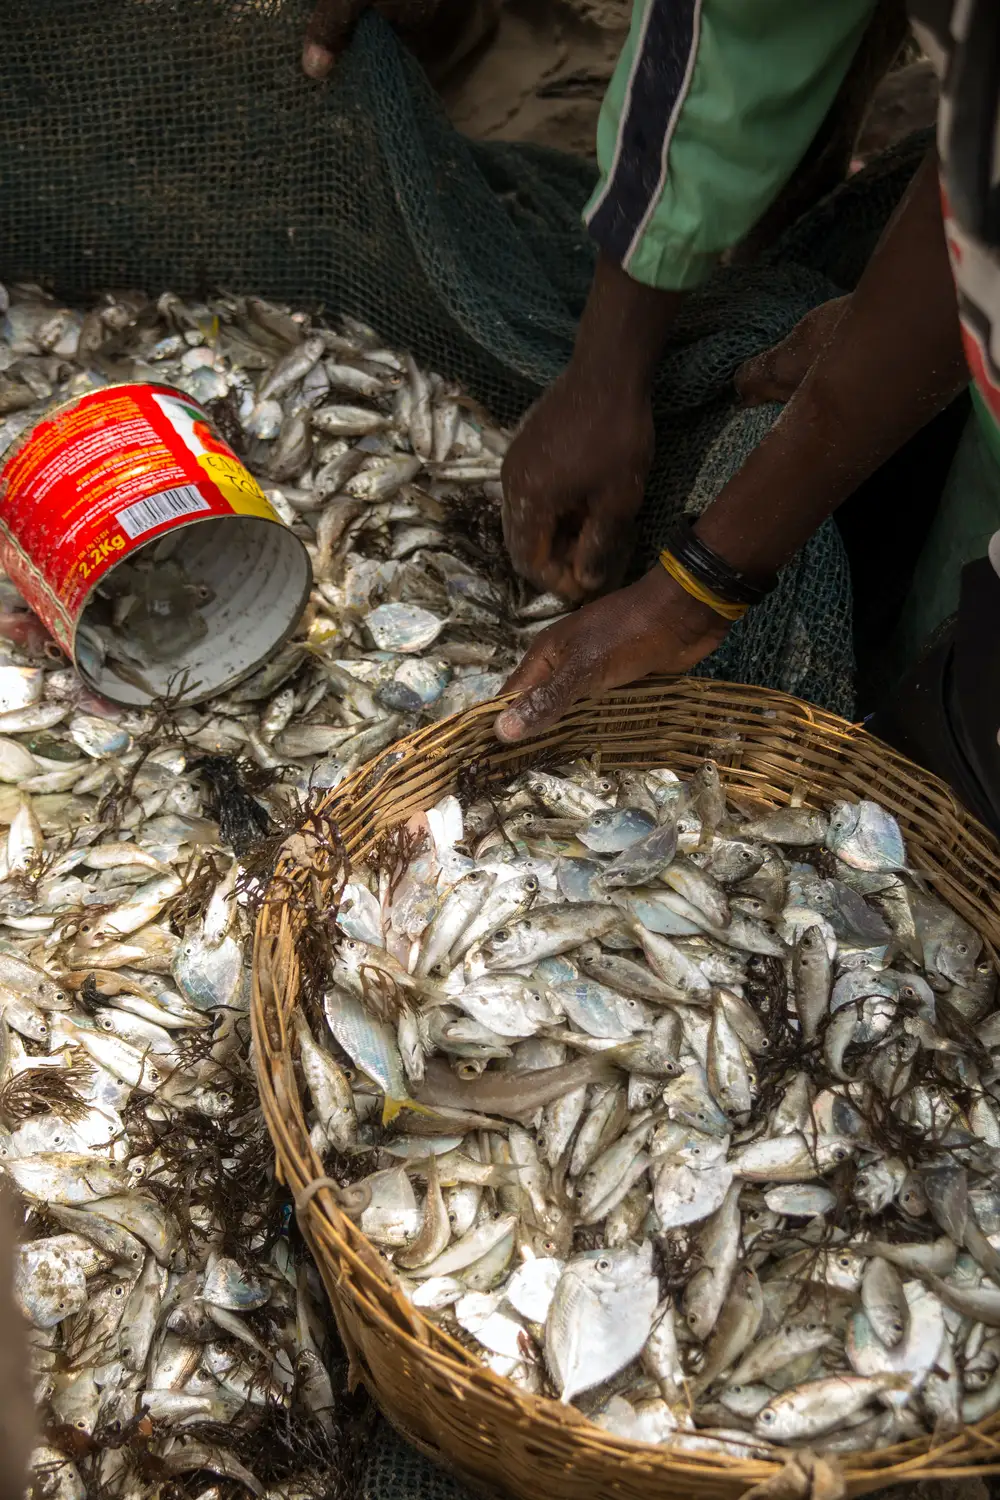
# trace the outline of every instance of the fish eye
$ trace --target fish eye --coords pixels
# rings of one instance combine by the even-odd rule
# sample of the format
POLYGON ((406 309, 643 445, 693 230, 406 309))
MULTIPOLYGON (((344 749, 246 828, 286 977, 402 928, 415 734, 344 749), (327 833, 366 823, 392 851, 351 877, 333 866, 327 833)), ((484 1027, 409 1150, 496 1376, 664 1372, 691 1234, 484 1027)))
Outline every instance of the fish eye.
POLYGON ((813 1321, 805 1325, 806 1332, 814 1332, 819 1330, 821 1326, 813 1321))
MULTIPOLYGON (((762 1216, 760 1210, 750 1210, 746 1215, 748 1222, 757 1222, 762 1216)), ((700 1148, 695 1147, 693 1151, 698 1152, 700 1148)))
POLYGON ((119 1284, 114 1287, 113 1294, 116 1298, 124 1297, 124 1288, 119 1284))
POLYGON ((547 1254, 554 1255, 558 1248, 557 1242, 550 1238, 542 1241, 542 1247, 546 1252, 547 1254))
POLYGON ((768 1038, 764 1038, 759 1041, 759 1046, 762 1051, 769 1049, 770 1045, 770 1041, 768 1038))
POLYGON ((699 1110, 695 1115, 695 1119, 701 1122, 705 1121, 707 1117, 704 1111, 699 1110))
POLYGON ((988 975, 991 971, 991 964, 986 960, 981 960, 976 966, 976 973, 982 975, 988 975))
POLYGON ((846 1160, 849 1154, 845 1147, 836 1147, 832 1153, 835 1160, 840 1161, 846 1160))
POLYGON ((964 956, 968 953, 969 949, 967 944, 963 942, 959 942, 955 944, 955 950, 959 955, 964 956))
POLYGON ((690 1148, 691 1154, 696 1156, 701 1154, 701 1148, 697 1146, 693 1146, 690 1148))
POLYGON ((610 1257, 606 1256, 601 1256, 595 1263, 596 1269, 603 1272, 611 1269, 612 1263, 610 1257))
POLYGON ((688 1314, 687 1319, 688 1324, 693 1328, 697 1325, 698 1318, 696 1313, 693 1312, 688 1314))
POLYGON ((851 1260, 849 1256, 845 1255, 841 1255, 838 1259, 838 1265, 843 1269, 849 1269, 851 1265, 851 1260))
POLYGON ((493 935, 494 940, 502 943, 507 941, 510 935, 509 930, 505 928, 498 928, 493 935))
POLYGON ((448 1213, 448 1217, 449 1223, 454 1227, 458 1221, 458 1216, 455 1210, 450 1210, 448 1213))
POLYGON ((539 882, 537 876, 531 875, 526 878, 524 884, 525 890, 533 893, 537 891, 539 887, 539 882))

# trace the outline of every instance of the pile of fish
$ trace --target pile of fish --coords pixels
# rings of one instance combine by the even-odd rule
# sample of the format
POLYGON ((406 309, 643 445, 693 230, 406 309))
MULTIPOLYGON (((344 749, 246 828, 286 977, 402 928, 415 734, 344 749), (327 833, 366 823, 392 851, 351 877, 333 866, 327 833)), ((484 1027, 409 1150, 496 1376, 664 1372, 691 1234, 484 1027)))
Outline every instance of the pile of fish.
MULTIPOLYGON (((316 585, 298 635, 248 681, 207 705, 124 710, 88 691, 5 578, 0 584, 0 1167, 23 1209, 16 1292, 31 1327, 31 1364, 42 1433, 34 1467, 37 1493, 69 1500, 88 1494, 135 1495, 168 1483, 172 1493, 234 1494, 325 1495, 347 1464, 339 1388, 332 1392, 322 1293, 274 1179, 249 1056, 249 967, 252 918, 241 890, 252 855, 265 869, 305 800, 422 723, 492 695, 534 629, 562 605, 529 596, 505 568, 496 502, 502 435, 460 392, 347 319, 338 332, 258 299, 109 296, 83 316, 30 287, 0 291, 0 454, 51 406, 103 383, 140 379, 172 384, 201 399, 312 553, 316 585)), ((198 599, 173 559, 156 542, 104 590, 83 633, 81 650, 101 653, 131 681, 148 657, 168 660, 199 634, 198 599)))
POLYGON ((780 808, 725 792, 711 760, 684 782, 668 770, 612 771, 582 760, 555 770, 526 770, 502 790, 466 786, 381 840, 370 867, 352 870, 339 904, 340 941, 297 1021, 300 1066, 312 1103, 312 1143, 341 1185, 342 1207, 381 1250, 407 1297, 487 1366, 525 1390, 572 1403, 610 1433, 691 1453, 778 1457, 784 1445, 844 1454, 954 1430, 1000 1410, 1000 1030, 993 968, 979 935, 910 868, 898 823, 874 801, 780 808))
MULTIPOLYGON (((197 752, 155 735, 142 741, 142 715, 102 718, 67 671, 0 665, 0 693, 19 685, 33 700, 3 713, 0 752, 7 830, 0 893, 0 1169, 24 1207, 15 1296, 30 1326, 30 1362, 42 1433, 34 1458, 35 1493, 76 1500, 87 1494, 144 1494, 150 1484, 207 1475, 234 1480, 255 1494, 325 1495, 338 1441, 322 1292, 273 1183, 270 1149, 249 1059, 248 977, 249 923, 236 891, 237 867, 218 824, 245 814, 236 785, 212 776, 226 760, 214 756, 199 770, 197 752), (15 793, 13 783, 70 785, 75 791, 15 793)), ((264 805, 244 798, 266 824, 264 805)))
MULTIPOLYGON (((782 1443, 844 1452, 948 1430, 1000 1410, 1000 1015, 980 937, 910 869, 896 823, 872 802, 777 810, 725 797, 711 762, 684 784, 668 771, 611 772, 583 762, 480 794, 474 783, 381 840, 369 864, 346 871, 335 923, 318 913, 296 1041, 314 1144, 352 1214, 415 1304, 500 1375, 576 1406, 613 1433, 699 1453, 773 1454, 782 1443)), ((298 635, 247 681, 206 705, 123 710, 87 690, 7 583, 0 581, 0 1045, 0 1167, 23 1212, 15 1291, 28 1321, 40 1433, 34 1484, 57 1500, 171 1491, 302 1500, 327 1492, 346 1455, 319 1286, 274 1181, 248 1053, 250 905, 308 800, 424 723, 492 696, 534 633, 564 608, 511 576, 500 541, 497 481, 505 438, 467 396, 348 318, 335 328, 256 298, 109 295, 83 315, 26 286, 0 293, 0 454, 54 403, 123 379, 170 383, 200 400, 311 553, 316 585, 298 635)), ((134 682, 146 661, 178 660, 203 630, 197 586, 168 547, 148 552, 97 598, 80 645, 134 682)))
MULTIPOLYGON (((230 694, 210 722, 223 749, 244 749, 265 766, 323 757, 307 776, 313 786, 328 785, 420 724, 494 697, 532 636, 567 608, 556 596, 531 592, 507 567, 499 522, 499 473, 507 439, 476 403, 436 374, 425 374, 410 356, 388 349, 370 328, 348 317, 337 331, 256 298, 217 296, 193 305, 167 293, 154 302, 138 294, 107 297, 85 316, 51 302, 38 288, 22 286, 0 297, 0 455, 51 406, 104 384, 135 380, 174 386, 205 404, 220 432, 258 478, 280 518, 303 540, 311 557, 315 585, 303 628, 263 672, 230 694), (244 722, 287 684, 264 723, 244 722)), ((138 559, 109 574, 88 606, 77 647, 91 676, 101 663, 142 688, 144 665, 176 660, 205 634, 205 582, 187 576, 174 533, 147 545, 138 559)))

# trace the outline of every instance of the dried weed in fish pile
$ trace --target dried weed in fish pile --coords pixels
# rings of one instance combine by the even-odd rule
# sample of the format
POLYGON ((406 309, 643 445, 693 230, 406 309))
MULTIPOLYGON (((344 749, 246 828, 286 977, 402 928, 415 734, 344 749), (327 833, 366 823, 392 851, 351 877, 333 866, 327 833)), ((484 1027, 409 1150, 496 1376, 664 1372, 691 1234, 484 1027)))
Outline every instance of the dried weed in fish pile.
POLYGON ((208 808, 218 822, 220 838, 241 860, 274 834, 274 820, 253 794, 273 784, 277 773, 272 769, 262 769, 240 757, 229 755, 199 756, 190 766, 191 773, 202 777, 209 789, 208 808))

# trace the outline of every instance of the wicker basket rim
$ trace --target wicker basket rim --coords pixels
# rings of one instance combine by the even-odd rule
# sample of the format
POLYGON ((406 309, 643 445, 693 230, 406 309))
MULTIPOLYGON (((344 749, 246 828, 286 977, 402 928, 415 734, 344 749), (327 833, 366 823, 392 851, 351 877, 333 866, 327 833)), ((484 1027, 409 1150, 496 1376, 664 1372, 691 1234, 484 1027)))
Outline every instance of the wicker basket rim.
MULTIPOLYGON (((1000 845, 961 807, 947 786, 859 728, 796 699, 765 690, 696 679, 655 679, 580 705, 540 744, 541 753, 573 740, 574 730, 599 730, 688 700, 709 724, 725 725, 727 713, 776 714, 769 760, 794 760, 795 730, 811 732, 834 756, 856 751, 875 761, 897 801, 900 786, 912 787, 914 797, 929 800, 936 820, 953 821, 966 851, 983 871, 989 902, 976 899, 978 924, 995 960, 1000 938, 1000 845)), ((366 1239, 343 1217, 330 1193, 320 1190, 300 1214, 310 1243, 338 1260, 354 1296, 389 1333, 425 1356, 433 1345, 435 1363, 448 1368, 454 1380, 484 1399, 498 1387, 505 1407, 516 1404, 525 1420, 572 1428, 575 1437, 604 1451, 636 1454, 677 1476, 711 1472, 732 1474, 748 1485, 774 1475, 788 1455, 779 1449, 775 1460, 734 1458, 721 1454, 690 1455, 661 1448, 615 1438, 590 1424, 567 1416, 558 1402, 518 1391, 483 1367, 411 1306, 394 1320, 353 1280, 375 1275, 391 1293, 393 1273, 366 1239)), ((384 822, 434 782, 450 759, 467 762, 476 751, 486 755, 497 777, 535 757, 533 746, 484 748, 500 699, 422 729, 396 745, 373 766, 363 768, 324 797, 318 811, 349 815, 357 852, 370 846, 380 825, 379 805, 388 793, 384 822)), ((252 1017, 262 1101, 283 1176, 297 1197, 322 1173, 322 1165, 309 1146, 304 1153, 289 1129, 286 1109, 299 1118, 299 1141, 306 1132, 286 1031, 277 1013, 272 1017, 280 1033, 275 1047, 269 1034, 267 1000, 259 987, 256 957, 261 939, 292 931, 285 913, 276 925, 272 907, 265 903, 257 922, 252 1017), (280 1104, 271 1078, 280 1068, 285 1105, 280 1104)), ((870 1481, 883 1484, 909 1478, 943 1478, 1000 1473, 1000 1414, 946 1439, 920 1438, 888 1448, 842 1456, 841 1466, 858 1492, 870 1481), (976 1451, 962 1462, 971 1440, 976 1451)), ((615 744, 607 763, 641 764, 646 741, 633 733, 629 750, 615 744)), ((750 771, 739 785, 762 795, 763 775, 750 771)), ((294 876, 293 862, 286 853, 276 867, 275 880, 294 876)), ((802 801, 825 803, 831 799, 807 784, 801 790, 802 801)), ((705 756, 693 752, 673 758, 694 765, 705 756)), ((454 784, 456 767, 445 773, 454 784)))

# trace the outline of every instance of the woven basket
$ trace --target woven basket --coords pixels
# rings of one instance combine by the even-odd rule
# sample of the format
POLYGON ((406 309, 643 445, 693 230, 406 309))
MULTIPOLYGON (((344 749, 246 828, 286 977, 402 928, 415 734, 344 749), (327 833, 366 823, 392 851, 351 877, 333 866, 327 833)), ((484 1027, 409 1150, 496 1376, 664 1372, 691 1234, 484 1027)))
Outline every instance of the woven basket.
MULTIPOLYGON (((730 1500, 781 1475, 780 1491, 801 1496, 811 1488, 801 1470, 782 1472, 782 1463, 684 1455, 612 1437, 557 1402, 528 1395, 483 1369, 461 1346, 415 1311, 395 1284, 392 1269, 338 1208, 328 1188, 307 1190, 324 1171, 309 1142, 288 1021, 299 997, 299 945, 309 901, 322 900, 330 870, 302 868, 314 860, 315 846, 293 836, 279 862, 256 933, 252 1019, 262 1105, 276 1150, 279 1173, 301 1204, 300 1222, 318 1264, 352 1365, 388 1418, 426 1453, 448 1464, 475 1487, 511 1492, 522 1500, 648 1500, 665 1495, 730 1500)), ((553 730, 523 748, 500 747, 491 734, 496 705, 486 704, 417 733, 329 795, 321 811, 338 829, 351 858, 363 857, 381 832, 455 788, 458 775, 475 762, 478 772, 506 779, 543 755, 567 758, 600 750, 605 767, 667 765, 683 775, 710 755, 719 765, 724 781, 745 799, 824 806, 837 797, 872 796, 899 818, 913 866, 982 933, 995 963, 1000 941, 1000 847, 939 781, 850 724, 789 697, 754 688, 693 679, 654 680, 578 706, 553 730)), ((903 1481, 1000 1473, 1000 1415, 941 1442, 926 1438, 878 1451, 847 1456, 826 1480, 852 1497, 903 1481)))

